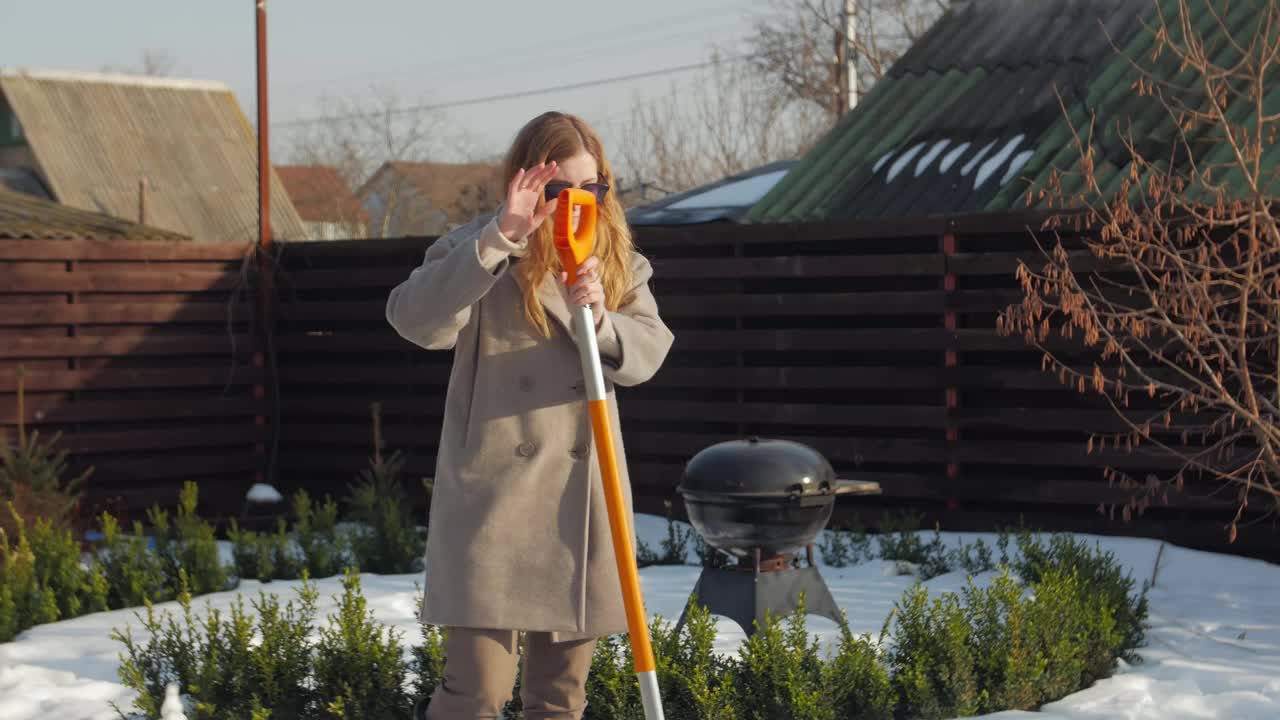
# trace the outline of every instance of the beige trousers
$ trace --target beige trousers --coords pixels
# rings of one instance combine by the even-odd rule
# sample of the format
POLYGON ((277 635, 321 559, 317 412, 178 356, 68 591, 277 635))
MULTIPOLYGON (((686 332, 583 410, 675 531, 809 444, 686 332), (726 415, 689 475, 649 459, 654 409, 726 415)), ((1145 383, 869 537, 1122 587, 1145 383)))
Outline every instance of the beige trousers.
MULTIPOLYGON (((494 720, 501 717, 504 706, 510 700, 516 677, 518 658, 518 632, 451 627, 446 630, 444 679, 433 694, 426 713, 427 720, 494 720)), ((523 717, 527 720, 580 720, 586 705, 586 681, 597 640, 593 639, 550 643, 550 633, 527 633, 521 687, 523 717)))

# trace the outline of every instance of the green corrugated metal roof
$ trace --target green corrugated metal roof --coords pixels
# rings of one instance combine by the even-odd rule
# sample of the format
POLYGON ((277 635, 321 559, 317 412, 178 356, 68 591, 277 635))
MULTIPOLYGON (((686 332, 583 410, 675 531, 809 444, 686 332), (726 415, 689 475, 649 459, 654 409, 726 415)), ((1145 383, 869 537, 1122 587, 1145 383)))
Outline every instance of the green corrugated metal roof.
MULTIPOLYGON (((815 221, 874 216, 917 216, 1024 208, 1049 181, 1055 170, 1068 170, 1080 159, 1072 128, 1089 138, 1091 120, 1099 179, 1105 189, 1115 189, 1131 171, 1124 138, 1131 135, 1148 158, 1169 157, 1178 133, 1168 111, 1156 99, 1135 92, 1135 58, 1198 101, 1195 71, 1180 69, 1172 52, 1152 58, 1156 4, 1150 0, 972 0, 956 3, 841 122, 753 209, 746 219, 757 222, 815 221)), ((1266 0, 1235 0, 1213 3, 1221 23, 1204 0, 1191 0, 1193 29, 1218 64, 1238 59, 1240 51, 1220 28, 1224 25, 1236 40, 1250 36, 1266 0)), ((1198 162, 1227 161, 1230 152, 1210 128, 1199 128, 1190 137, 1198 162)), ((1228 115, 1236 122, 1250 123, 1250 110, 1237 104, 1228 115)), ((1158 0, 1167 18, 1177 18, 1177 0, 1158 0)), ((1279 88, 1266 97, 1267 108, 1280 110, 1279 88)), ((1280 161, 1274 147, 1264 156, 1270 168, 1280 161)), ((1240 180, 1225 167, 1217 180, 1240 180)), ((1079 177, 1066 176, 1062 182, 1069 191, 1079 177)), ((1269 182, 1280 191, 1274 172, 1269 182)))

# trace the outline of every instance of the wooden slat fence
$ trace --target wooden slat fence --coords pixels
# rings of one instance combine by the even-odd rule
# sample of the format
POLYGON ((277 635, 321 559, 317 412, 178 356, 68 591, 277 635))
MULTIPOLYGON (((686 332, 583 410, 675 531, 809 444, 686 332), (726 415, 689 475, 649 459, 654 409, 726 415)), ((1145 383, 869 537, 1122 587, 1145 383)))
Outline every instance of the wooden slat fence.
MULTIPOLYGON (((1255 525, 1232 547, 1224 543, 1232 502, 1195 485, 1129 524, 1098 513, 1098 504, 1125 500, 1102 476, 1105 465, 1138 472, 1171 468, 1165 457, 1109 451, 1086 453, 1087 430, 1120 429, 1110 409, 1041 373, 1039 353, 995 330, 995 314, 1019 297, 1013 274, 1019 259, 1038 258, 1027 218, 1012 215, 828 225, 710 226, 639 229, 636 242, 655 265, 654 292, 678 339, 664 369, 646 386, 619 391, 638 508, 661 512, 688 457, 714 442, 754 435, 800 439, 824 452, 842 474, 880 480, 884 497, 841 505, 839 515, 871 524, 886 511, 909 509, 950 529, 985 529, 1022 522, 1039 528, 1151 535, 1194 546, 1280 558, 1275 529, 1255 525)), ((78 462, 97 466, 92 493, 96 503, 119 497, 132 509, 174 495, 182 479, 204 480, 210 513, 236 513, 245 487, 268 469, 270 402, 263 357, 270 357, 251 323, 253 292, 244 292, 243 246, 0 242, 0 304, 0 426, 14 423, 13 370, 19 362, 32 369, 27 417, 43 427, 64 429, 78 462)), ((383 318, 386 293, 420 262, 431 238, 285 244, 280 261, 272 340, 279 382, 278 485, 339 497, 372 453, 371 402, 381 403, 385 445, 406 451, 410 483, 432 474, 451 353, 423 351, 396 336, 383 318)))
MULTIPOLYGON (((1104 481, 1103 468, 1109 465, 1140 473, 1172 467, 1166 458, 1118 451, 1086 453, 1087 430, 1120 429, 1112 411, 1041 372, 1039 353, 995 330, 995 313, 1019 298, 1013 274, 1019 260, 1039 257, 1025 219, 1013 216, 848 225, 720 226, 639 229, 636 242, 655 265, 654 289, 664 317, 678 335, 672 354, 657 378, 640 388, 619 390, 637 506, 658 511, 672 496, 683 462, 709 444, 752 434, 801 440, 823 451, 841 473, 882 481, 885 497, 841 508, 869 524, 888 510, 909 508, 948 528, 973 529, 1022 522, 1042 528, 1147 534, 1197 546, 1226 549, 1224 527, 1230 516, 1231 498, 1209 497, 1206 487, 1193 487, 1130 523, 1098 514, 1100 502, 1122 502, 1128 495, 1104 481)), ((281 475, 287 484, 339 492, 371 454, 370 402, 381 403, 386 443, 406 451, 412 480, 432 474, 451 353, 422 351, 397 337, 384 320, 385 293, 420 262, 429 238, 379 241, 295 244, 286 249, 277 335, 282 381, 281 475)), ((1244 535, 1234 551, 1275 555, 1275 533, 1265 528, 1244 535)))
POLYGON ((12 433, 17 422, 17 372, 26 369, 26 423, 45 435, 60 430, 75 467, 93 466, 83 508, 87 513, 107 509, 135 517, 152 502, 171 503, 183 481, 190 479, 216 491, 205 493, 204 507, 212 513, 236 512, 235 502, 265 468, 265 416, 263 374, 257 340, 251 330, 249 305, 241 299, 243 245, 67 240, 0 240, 0 428, 12 433))

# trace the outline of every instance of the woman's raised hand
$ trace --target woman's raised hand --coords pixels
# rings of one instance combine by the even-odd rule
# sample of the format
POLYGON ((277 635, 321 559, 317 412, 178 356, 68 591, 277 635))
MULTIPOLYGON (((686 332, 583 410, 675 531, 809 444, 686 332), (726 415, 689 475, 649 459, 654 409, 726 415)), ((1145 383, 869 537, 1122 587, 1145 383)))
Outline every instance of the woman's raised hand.
POLYGON ((503 235, 515 243, 521 241, 538 228, 554 210, 555 202, 545 203, 540 210, 538 204, 543 195, 545 186, 554 176, 558 167, 556 161, 543 163, 527 170, 522 169, 516 173, 508 187, 504 211, 499 221, 499 229, 503 235))

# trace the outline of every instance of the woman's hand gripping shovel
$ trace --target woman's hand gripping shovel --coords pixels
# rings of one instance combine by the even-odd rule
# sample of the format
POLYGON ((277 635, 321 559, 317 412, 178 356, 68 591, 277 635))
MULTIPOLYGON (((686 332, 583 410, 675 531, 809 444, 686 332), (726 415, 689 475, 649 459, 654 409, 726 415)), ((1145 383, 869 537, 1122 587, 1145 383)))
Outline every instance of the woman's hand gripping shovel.
MULTIPOLYGON (((646 720, 663 720, 663 714, 657 681, 655 660, 639 583, 638 571, 622 491, 595 330, 596 326, 591 306, 576 307, 576 331, 587 394, 589 411, 601 474, 617 567, 620 580, 636 672, 646 720)), ((554 240, 564 271, 571 280, 576 277, 578 268, 592 253, 594 246, 597 211, 595 195, 587 191, 570 187, 560 193, 554 215, 554 240), (576 230, 573 221, 574 208, 580 208, 580 217, 576 230)))

